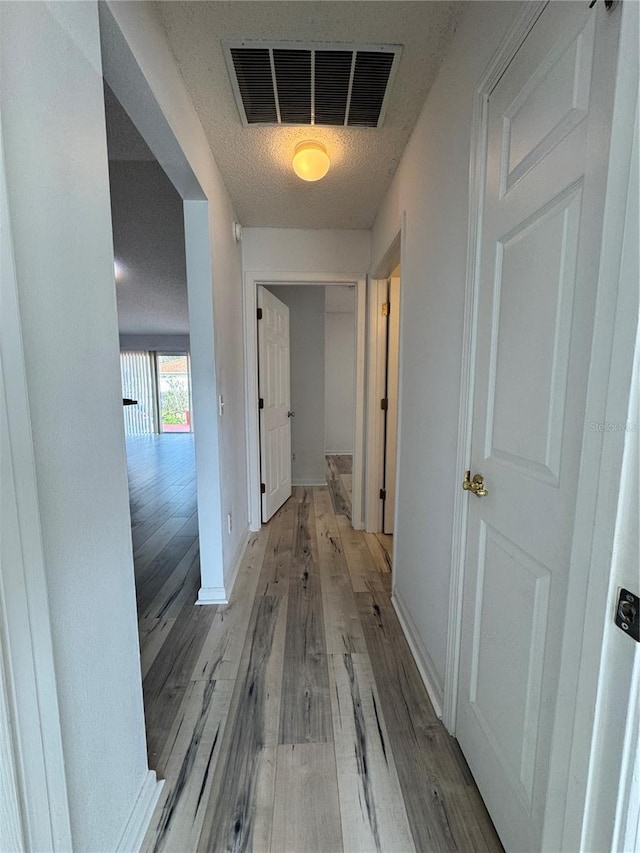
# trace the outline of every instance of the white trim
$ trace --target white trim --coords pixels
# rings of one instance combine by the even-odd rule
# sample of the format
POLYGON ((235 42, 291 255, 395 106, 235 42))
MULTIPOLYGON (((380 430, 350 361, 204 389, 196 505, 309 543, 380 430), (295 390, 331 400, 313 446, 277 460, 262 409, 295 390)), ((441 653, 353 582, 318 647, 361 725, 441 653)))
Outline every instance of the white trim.
POLYGON ((247 430, 247 484, 249 529, 255 533, 261 526, 260 467, 258 410, 256 403, 258 396, 257 367, 257 328, 256 323, 257 301, 256 285, 338 285, 351 284, 356 287, 356 358, 355 365, 356 385, 353 466, 352 523, 355 529, 362 529, 364 429, 363 417, 364 409, 365 329, 366 318, 364 312, 366 284, 366 276, 362 273, 309 273, 246 271, 244 277, 243 307, 244 313, 245 402, 247 430))
POLYGON ((165 780, 157 780, 155 771, 148 771, 145 778, 119 843, 116 849, 117 853, 137 853, 141 850, 145 835, 150 823, 165 780))
POLYGON ((228 596, 225 587, 201 587, 198 593, 198 597, 195 603, 197 605, 228 604, 228 596))
POLYGON ((20 787, 18 781, 18 773, 11 729, 11 721, 4 664, 3 637, 0 631, 0 850, 13 851, 20 853, 25 850, 20 787))
MULTIPOLYGON (((384 348, 380 346, 382 330, 386 335, 386 322, 382 320, 381 307, 386 299, 386 281, 399 265, 401 282, 403 265, 405 261, 407 220, 406 211, 402 211, 400 221, 400 228, 380 261, 373 267, 374 277, 369 278, 368 346, 367 355, 367 410, 368 414, 366 438, 367 452, 366 505, 366 522, 365 529, 369 532, 381 532, 383 527, 382 508, 379 492, 382 480, 382 461, 384 453, 383 419, 377 402, 384 394, 385 371, 386 367, 384 348)), ((398 405, 397 422, 394 532, 399 529, 398 521, 400 485, 400 459, 402 436, 404 302, 401 283, 398 370, 398 405)), ((397 535, 393 535, 393 564, 396 565, 397 535)), ((393 589, 395 585, 396 573, 392 578, 393 589)))
MULTIPOLYGON (((537 0, 526 4, 497 51, 475 89, 472 112, 469 193, 469 215, 465 296, 463 327, 463 342, 456 466, 455 475, 461 482, 470 464, 476 341, 475 334, 478 294, 479 258, 479 239, 482 223, 487 135, 487 107, 490 94, 545 7, 547 0, 537 0)), ((464 580, 467 515, 468 501, 461 489, 455 489, 454 502, 447 647, 445 669, 443 723, 451 734, 455 734, 462 624, 462 595, 464 580)))
POLYGON ((366 276, 359 280, 356 292, 356 337, 355 382, 354 433, 354 449, 352 467, 352 525, 354 529, 364 529, 366 475, 364 459, 367 426, 365 416, 365 382, 366 360, 366 276), (355 452, 357 446, 358 454, 357 459, 355 452))
POLYGON ((292 480, 292 486, 307 487, 313 487, 324 486, 327 484, 326 479, 318 479, 314 480, 305 479, 301 480, 292 480))
POLYGON ((384 454, 384 418, 380 405, 380 401, 384 395, 385 379, 385 349, 382 338, 386 333, 386 322, 382 318, 382 306, 386 300, 387 278, 369 279, 367 374, 367 416, 366 515, 365 528, 368 532, 375 533, 382 531, 382 504, 379 494, 382 483, 382 462, 384 454))
MULTIPOLYGON (((402 295, 402 270, 404 269, 406 254, 407 214, 404 210, 401 219, 400 246, 400 327, 399 331, 398 382, 398 411, 396 457, 396 493, 394 527, 394 531, 392 546, 392 566, 396 566, 398 562, 399 522, 400 505, 399 496, 401 487, 400 476, 400 464, 402 448, 402 421, 404 386, 404 375, 403 370, 404 356, 405 301, 402 295)), ((392 594, 396 593, 396 586, 397 572, 392 572, 392 594)))
POLYGON ((2 465, 3 510, 1 515, 2 553, 0 560, 0 623, 3 627, 4 670, 7 687, 26 847, 30 850, 70 851, 72 843, 52 640, 32 437, 6 182, 3 148, 0 125, 0 214, 5 232, 0 243, 0 372, 0 406, 3 410, 2 441, 8 470, 2 465))
MULTIPOLYGON (((638 697, 634 689, 633 666, 612 652, 616 630, 612 623, 617 589, 615 554, 617 519, 625 514, 624 432, 602 432, 585 429, 569 578, 567 621, 563 643, 560 683, 573 687, 558 708, 552 751, 552 769, 558 765, 566 780, 567 796, 563 809, 556 809, 552 798, 546 808, 554 819, 542 840, 546 847, 593 849, 588 842, 610 817, 595 806, 602 801, 606 775, 597 765, 601 759, 622 769, 635 758, 633 739, 616 742, 606 713, 613 707, 632 716, 638 697), (615 683, 611 690, 602 689, 609 680, 615 683)), ((614 96, 610 114, 600 119, 612 121, 594 324, 584 424, 611 422, 628 413, 638 327, 637 153, 631 151, 637 133, 639 4, 625 3, 616 8, 622 19, 614 96), (635 261, 623 267, 625 238, 627 252, 635 261), (630 186, 633 165, 635 187, 630 186)), ((602 22, 604 39, 610 22, 607 15, 602 22)), ((626 780, 622 780, 619 796, 624 797, 626 780)), ((594 81, 600 76, 595 68, 594 81)))
POLYGON ((422 641, 420 634, 411 617, 407 608, 398 592, 394 591, 391 600, 422 680, 437 717, 442 718, 444 691, 438 677, 436 669, 422 641))

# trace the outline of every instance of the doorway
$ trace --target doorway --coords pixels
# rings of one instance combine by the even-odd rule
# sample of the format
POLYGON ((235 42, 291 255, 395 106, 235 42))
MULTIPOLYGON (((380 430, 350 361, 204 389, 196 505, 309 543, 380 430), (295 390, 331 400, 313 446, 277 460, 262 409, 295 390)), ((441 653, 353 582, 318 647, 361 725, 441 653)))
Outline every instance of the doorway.
POLYGON ((191 394, 190 361, 188 353, 165 353, 157 352, 156 357, 156 370, 158 393, 159 423, 160 432, 164 434, 192 432, 191 411, 192 413, 191 394))
POLYGON ((113 93, 105 83, 105 107, 108 148, 116 298, 120 339, 120 359, 137 620, 149 768, 162 773, 161 753, 166 697, 163 692, 172 659, 164 650, 170 648, 182 618, 194 605, 200 583, 200 547, 191 400, 189 320, 184 211, 182 198, 113 93))
POLYGON ((264 485, 262 521, 267 521, 290 494, 292 486, 329 486, 335 509, 352 521, 354 435, 355 425, 356 288, 353 284, 309 286, 300 285, 273 285, 258 287, 258 334, 259 420, 261 443, 261 481, 264 485), (281 355, 285 363, 278 369, 281 355))
POLYGON ((384 391, 382 398, 383 426, 382 475, 381 481, 382 519, 382 534, 392 535, 394 530, 397 457, 398 400, 399 384, 400 288, 400 266, 398 266, 386 282, 386 300, 382 311, 385 342, 384 348, 385 354, 384 391))
POLYGON ((401 377, 401 261, 403 237, 405 226, 404 215, 400 229, 377 268, 369 286, 368 326, 369 330, 367 360, 368 377, 367 386, 367 444, 366 531, 380 536, 391 553, 393 549, 397 477, 397 462, 399 453, 401 377))
POLYGON ((342 276, 292 273, 262 275, 258 273, 247 273, 245 277, 245 336, 246 404, 248 430, 247 459, 249 506, 249 520, 251 530, 259 530, 262 522, 259 407, 260 389, 258 372, 257 287, 275 288, 296 285, 304 287, 320 286, 325 287, 346 285, 353 288, 355 307, 355 359, 353 397, 354 403, 353 426, 352 501, 352 524, 355 529, 362 529, 364 525, 363 509, 364 475, 364 397, 366 298, 366 284, 364 274, 342 276))

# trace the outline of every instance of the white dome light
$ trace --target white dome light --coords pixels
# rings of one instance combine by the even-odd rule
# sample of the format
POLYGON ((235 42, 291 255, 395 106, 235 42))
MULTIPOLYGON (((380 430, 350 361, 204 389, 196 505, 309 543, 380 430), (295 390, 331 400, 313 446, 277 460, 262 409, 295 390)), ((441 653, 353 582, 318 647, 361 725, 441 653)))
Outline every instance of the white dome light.
POLYGON ((293 162, 293 168, 296 174, 302 179, 306 181, 317 181, 324 177, 328 172, 330 165, 330 160, 326 150, 325 146, 320 143, 312 141, 306 141, 299 143, 296 147, 293 162))

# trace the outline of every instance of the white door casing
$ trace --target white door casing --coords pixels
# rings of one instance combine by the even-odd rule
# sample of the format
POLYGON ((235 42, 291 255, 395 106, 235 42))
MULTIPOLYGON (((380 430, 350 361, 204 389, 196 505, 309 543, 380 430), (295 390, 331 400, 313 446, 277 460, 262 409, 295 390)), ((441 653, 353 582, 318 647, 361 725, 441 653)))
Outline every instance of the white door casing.
POLYGON ((258 286, 258 309, 263 312, 258 327, 258 354, 260 409, 260 431, 261 473, 264 490, 262 494, 262 520, 266 523, 291 494, 291 433, 289 311, 288 307, 262 286, 258 286))
POLYGON ((393 535, 394 529, 397 461, 398 394, 399 386, 399 346, 400 324, 400 277, 392 277, 389 281, 389 309, 387 325, 387 344, 386 391, 387 403, 385 437, 384 462, 385 477, 384 482, 385 494, 382 531, 393 535))
POLYGON ((615 67, 616 25, 613 17, 598 28, 596 14, 581 4, 559 3, 548 5, 489 97, 485 192, 481 231, 471 461, 484 477, 488 496, 469 495, 458 708, 456 734, 507 850, 540 850, 548 789, 549 747, 552 738, 580 456, 603 207, 601 191, 609 139, 601 124, 601 109, 613 93, 592 80, 593 51, 608 51, 615 67))

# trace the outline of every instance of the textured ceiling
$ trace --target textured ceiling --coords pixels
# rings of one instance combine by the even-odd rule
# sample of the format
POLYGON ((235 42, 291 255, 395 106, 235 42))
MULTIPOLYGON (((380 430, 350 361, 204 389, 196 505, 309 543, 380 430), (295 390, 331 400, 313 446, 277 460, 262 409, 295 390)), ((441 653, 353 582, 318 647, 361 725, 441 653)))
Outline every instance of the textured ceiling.
POLYGON ((154 4, 194 105, 205 131, 239 219, 244 226, 357 229, 370 227, 392 177, 453 32, 461 4, 426 0, 389 2, 362 0, 319 2, 315 0, 253 0, 225 2, 161 2, 154 4), (220 41, 232 38, 337 42, 402 44, 403 52, 382 129, 318 127, 243 127, 237 110, 220 41), (295 176, 290 165, 296 143, 310 137, 326 144, 332 163, 328 176, 318 183, 305 183, 295 176))

